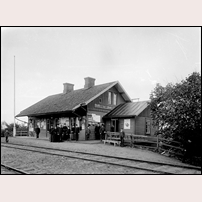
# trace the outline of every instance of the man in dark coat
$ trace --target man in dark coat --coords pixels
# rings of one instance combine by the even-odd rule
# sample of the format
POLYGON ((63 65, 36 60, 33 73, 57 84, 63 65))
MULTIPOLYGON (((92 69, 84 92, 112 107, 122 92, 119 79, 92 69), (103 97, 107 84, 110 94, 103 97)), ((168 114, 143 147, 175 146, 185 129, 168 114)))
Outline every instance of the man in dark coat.
POLYGON ((65 123, 64 122, 63 131, 63 140, 67 140, 67 131, 68 129, 65 123))
POLYGON ((104 125, 103 123, 102 126, 101 126, 99 131, 100 135, 100 140, 102 141, 105 137, 104 138, 105 134, 105 130, 104 125))
POLYGON ((71 130, 71 141, 73 139, 74 141, 75 137, 75 130, 76 132, 74 125, 72 125, 71 130))
POLYGON ((40 128, 39 129, 38 124, 35 129, 36 134, 36 138, 39 138, 40 128))
POLYGON ((59 127, 60 128, 58 124, 57 123, 55 130, 56 128, 56 134, 55 141, 58 142, 60 141, 59 131, 59 127))
POLYGON ((100 127, 99 122, 97 125, 96 123, 95 130, 95 139, 98 140, 99 138, 99 133, 100 127))
POLYGON ((90 124, 89 124, 86 130, 86 140, 88 140, 90 136, 91 132, 90 128, 90 124))
POLYGON ((50 135, 50 141, 53 142, 55 141, 55 134, 56 132, 52 125, 51 126, 51 127, 49 131, 50 135))
POLYGON ((69 125, 67 128, 67 140, 71 140, 70 137, 70 135, 71 131, 69 125))
POLYGON ((6 143, 10 142, 9 141, 8 139, 9 135, 9 132, 7 128, 5 130, 5 134, 4 132, 6 143))
POLYGON ((60 142, 64 141, 62 139, 63 129, 61 124, 58 130, 59 136, 59 142, 60 142))
POLYGON ((125 133, 123 129, 124 128, 121 128, 120 135, 121 145, 119 146, 123 147, 124 145, 124 141, 125 133))
POLYGON ((76 123, 75 132, 75 136, 77 142, 79 138, 80 127, 76 126, 78 125, 76 123))

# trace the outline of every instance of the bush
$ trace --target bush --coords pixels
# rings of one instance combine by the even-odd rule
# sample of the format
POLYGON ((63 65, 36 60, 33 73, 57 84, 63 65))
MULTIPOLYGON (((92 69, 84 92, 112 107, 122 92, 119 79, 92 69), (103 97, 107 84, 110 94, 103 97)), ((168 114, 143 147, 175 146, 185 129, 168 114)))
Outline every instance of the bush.
POLYGON ((199 73, 194 72, 187 78, 179 83, 175 84, 175 85, 170 83, 165 87, 158 84, 152 92, 150 96, 151 102, 150 104, 151 108, 151 116, 154 121, 153 122, 154 126, 158 128, 158 133, 161 133, 164 138, 172 138, 177 141, 181 142, 185 150, 187 150, 187 142, 190 141, 191 143, 191 151, 188 156, 186 154, 185 157, 193 158, 193 156, 201 157, 200 145, 201 141, 201 77, 199 73))

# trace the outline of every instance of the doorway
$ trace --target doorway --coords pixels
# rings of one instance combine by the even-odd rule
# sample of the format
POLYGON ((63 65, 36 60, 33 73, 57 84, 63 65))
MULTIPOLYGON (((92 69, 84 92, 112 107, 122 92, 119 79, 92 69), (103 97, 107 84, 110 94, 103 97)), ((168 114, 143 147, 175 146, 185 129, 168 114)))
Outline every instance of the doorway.
POLYGON ((111 119, 111 130, 110 128, 111 132, 119 132, 119 120, 117 119, 111 119))

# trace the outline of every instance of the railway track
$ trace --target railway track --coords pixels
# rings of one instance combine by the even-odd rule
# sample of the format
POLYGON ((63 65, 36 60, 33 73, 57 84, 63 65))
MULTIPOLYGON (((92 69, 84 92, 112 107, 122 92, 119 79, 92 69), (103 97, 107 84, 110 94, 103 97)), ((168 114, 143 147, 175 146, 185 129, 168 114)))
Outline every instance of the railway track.
POLYGON ((15 174, 13 175, 22 174, 29 174, 29 173, 24 171, 10 166, 3 164, 1 164, 1 174, 15 174))
MULTIPOLYGON (((34 146, 19 144, 13 144, 8 143, 10 144, 1 144, 1 146, 9 148, 16 149, 44 154, 52 155, 57 156, 69 158, 82 160, 89 161, 96 163, 105 164, 113 166, 119 166, 130 169, 135 169, 140 171, 140 174, 142 170, 143 171, 155 174, 201 174, 201 168, 193 166, 181 165, 174 165, 167 163, 154 162, 135 159, 119 157, 91 153, 75 151, 69 150, 57 149, 45 147, 34 146)), ((139 173, 138 171, 137 174, 139 173)))

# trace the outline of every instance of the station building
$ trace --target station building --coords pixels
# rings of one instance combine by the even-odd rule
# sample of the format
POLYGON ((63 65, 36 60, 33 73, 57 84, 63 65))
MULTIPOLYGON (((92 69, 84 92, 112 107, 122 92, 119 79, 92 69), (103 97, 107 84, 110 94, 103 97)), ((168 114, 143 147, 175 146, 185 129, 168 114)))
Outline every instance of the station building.
POLYGON ((30 134, 34 132, 34 127, 35 129, 37 125, 40 129, 40 137, 45 137, 49 138, 49 134, 48 131, 52 125, 53 127, 59 124, 65 124, 71 128, 77 126, 81 128, 79 135, 79 140, 85 140, 85 132, 88 124, 91 124, 91 134, 90 139, 95 139, 94 131, 93 128, 96 122, 103 123, 103 116, 105 115, 117 106, 124 103, 131 102, 131 100, 121 85, 118 81, 107 83, 99 85, 95 85, 95 79, 90 77, 85 78, 84 88, 76 90, 74 90, 74 84, 66 83, 62 84, 64 85, 63 92, 59 94, 49 96, 24 110, 19 113, 16 117, 28 116, 28 128, 30 134))
POLYGON ((148 106, 148 102, 132 102, 130 98, 122 86, 118 81, 97 85, 95 85, 95 79, 90 77, 85 77, 84 88, 76 90, 74 90, 74 84, 64 83, 63 93, 49 96, 24 110, 19 113, 16 117, 28 116, 28 127, 29 135, 34 134, 34 129, 38 126, 40 129, 40 137, 49 138, 49 130, 52 125, 54 127, 59 124, 69 126, 71 129, 76 126, 80 127, 79 140, 86 140, 86 129, 90 123, 91 134, 89 139, 95 139, 94 128, 96 123, 104 123, 107 131, 119 132, 122 126, 126 132, 137 134, 153 134, 153 130, 151 128, 151 120, 148 106))
POLYGON ((118 132, 122 127, 126 133, 140 135, 154 135, 154 134, 156 130, 152 125, 152 120, 150 114, 150 110, 149 101, 137 101, 139 102, 135 102, 123 103, 114 108, 114 109, 104 116, 103 118, 106 124, 106 130, 111 131, 118 132))

